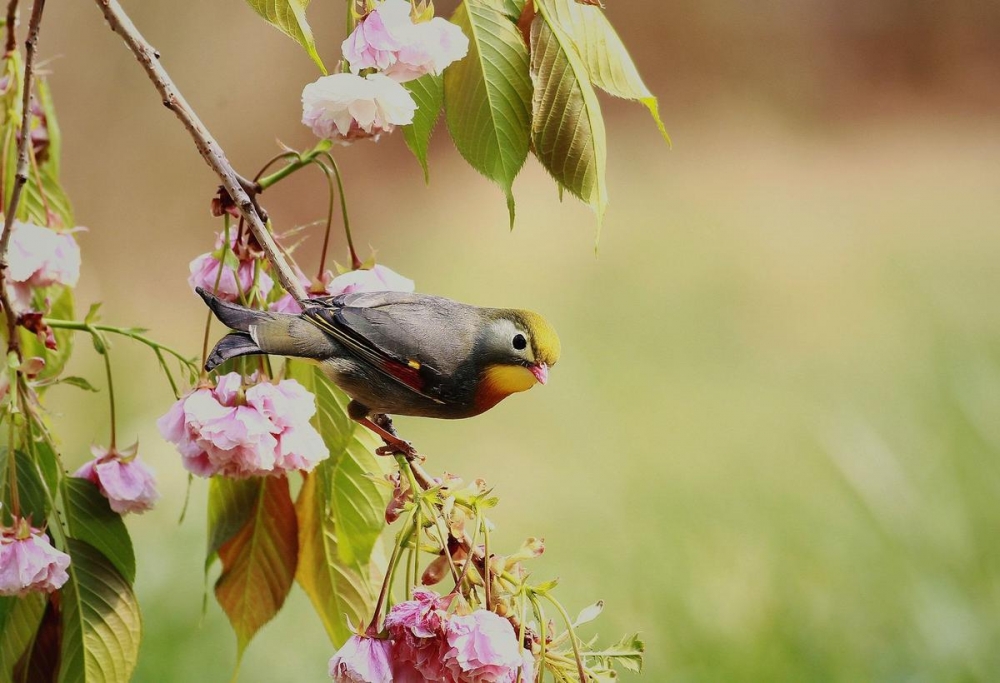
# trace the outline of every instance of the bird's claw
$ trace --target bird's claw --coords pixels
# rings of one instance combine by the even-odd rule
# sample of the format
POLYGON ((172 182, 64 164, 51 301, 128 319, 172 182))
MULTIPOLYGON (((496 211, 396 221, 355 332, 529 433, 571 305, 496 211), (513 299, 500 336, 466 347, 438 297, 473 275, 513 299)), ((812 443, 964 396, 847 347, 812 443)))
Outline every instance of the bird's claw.
POLYGON ((393 442, 386 440, 386 445, 376 448, 375 453, 380 456, 403 455, 409 460, 418 460, 423 459, 419 455, 414 447, 409 443, 400 439, 393 442))

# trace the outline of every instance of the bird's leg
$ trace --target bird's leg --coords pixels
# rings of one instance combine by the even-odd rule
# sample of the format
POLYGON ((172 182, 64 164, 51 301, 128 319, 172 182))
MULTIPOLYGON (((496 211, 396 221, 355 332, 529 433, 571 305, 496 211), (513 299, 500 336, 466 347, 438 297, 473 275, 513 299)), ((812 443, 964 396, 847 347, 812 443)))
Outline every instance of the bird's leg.
POLYGON ((352 400, 348 406, 348 413, 351 418, 377 435, 385 442, 386 446, 376 449, 377 455, 390 455, 398 453, 406 456, 409 461, 421 458, 411 444, 398 436, 388 415, 382 414, 371 415, 373 419, 368 419, 368 408, 352 400))

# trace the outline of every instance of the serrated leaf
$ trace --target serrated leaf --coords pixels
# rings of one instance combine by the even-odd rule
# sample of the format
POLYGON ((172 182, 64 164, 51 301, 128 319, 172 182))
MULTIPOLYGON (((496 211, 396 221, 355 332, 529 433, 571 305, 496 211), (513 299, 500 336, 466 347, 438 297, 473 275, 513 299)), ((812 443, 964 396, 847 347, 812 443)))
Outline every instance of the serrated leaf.
POLYGON ((413 123, 402 128, 405 142, 420 164, 424 173, 425 182, 429 182, 429 172, 427 158, 430 139, 444 103, 444 86, 443 77, 432 74, 428 74, 422 77, 402 84, 410 93, 417 105, 413 123))
POLYGON ((295 511, 289 492, 287 478, 275 476, 255 479, 258 492, 252 514, 242 528, 217 550, 224 570, 215 585, 215 595, 236 633, 239 658, 259 629, 278 613, 286 598, 295 578, 298 550, 298 532, 295 511))
POLYGON ((92 546, 109 560, 130 586, 134 583, 136 568, 133 546, 124 523, 120 515, 112 510, 108 501, 100 492, 96 485, 89 481, 74 477, 65 477, 64 482, 65 518, 68 524, 69 536, 92 546))
POLYGON ((317 51, 313 35, 306 19, 306 10, 311 0, 247 0, 250 7, 273 26, 283 32, 301 45, 326 76, 327 71, 317 51))
POLYGON ((455 11, 451 20, 463 29, 470 42, 468 54, 465 58, 447 68, 444 75, 446 119, 449 131, 459 152, 473 168, 500 185, 506 196, 511 225, 514 221, 513 181, 526 160, 530 141, 531 82, 527 47, 516 26, 505 14, 503 4, 489 0, 466 0, 455 11))
POLYGON ((629 671, 635 673, 641 673, 644 659, 645 645, 637 633, 623 637, 617 644, 598 652, 589 653, 590 656, 610 660, 615 664, 619 664, 629 671))
POLYGON ((95 387, 85 378, 77 376, 68 376, 57 379, 57 383, 68 385, 90 392, 97 393, 99 390, 95 387))
POLYGON ((316 397, 317 412, 312 421, 329 449, 330 456, 318 469, 321 487, 318 492, 320 499, 328 508, 337 527, 337 544, 338 556, 344 565, 364 564, 368 562, 375 544, 384 526, 384 512, 387 502, 386 491, 371 480, 371 475, 384 473, 383 461, 373 454, 374 439, 368 431, 349 418, 347 414, 348 397, 328 380, 317 365, 298 362, 289 362, 289 375, 298 381, 316 397))
POLYGON ((659 114, 657 98, 647 88, 626 48, 602 9, 598 6, 582 4, 576 0, 538 0, 545 5, 547 16, 571 38, 587 69, 591 83, 614 96, 639 102, 646 106, 665 140, 670 143, 669 136, 659 114))
POLYGON ((47 603, 46 595, 38 593, 31 593, 21 597, 0 597, 0 683, 12 683, 14 667, 30 645, 39 626, 47 603))
POLYGON ((299 524, 299 560, 296 579, 310 599, 334 646, 339 648, 352 634, 347 624, 360 624, 371 616, 377 594, 376 583, 382 579, 372 563, 364 564, 357 562, 346 564, 342 562, 338 548, 337 526, 318 492, 320 480, 329 475, 321 470, 330 467, 324 462, 313 472, 306 475, 295 506, 299 524))
POLYGON ((590 83, 586 67, 568 35, 550 19, 547 1, 536 2, 539 12, 531 23, 531 75, 534 85, 532 131, 534 154, 561 186, 588 204, 596 211, 599 229, 607 206, 606 169, 606 135, 603 119, 595 91, 590 83))
POLYGON ((129 584, 108 559, 87 543, 70 537, 67 543, 71 561, 68 571, 69 579, 60 592, 62 619, 62 643, 59 683, 126 683, 130 680, 137 661, 141 634, 141 619, 138 604, 129 584))
POLYGON ((51 683, 58 678, 61 643, 61 620, 57 600, 50 598, 45 602, 42 618, 33 636, 32 642, 15 665, 13 679, 19 683, 51 683))

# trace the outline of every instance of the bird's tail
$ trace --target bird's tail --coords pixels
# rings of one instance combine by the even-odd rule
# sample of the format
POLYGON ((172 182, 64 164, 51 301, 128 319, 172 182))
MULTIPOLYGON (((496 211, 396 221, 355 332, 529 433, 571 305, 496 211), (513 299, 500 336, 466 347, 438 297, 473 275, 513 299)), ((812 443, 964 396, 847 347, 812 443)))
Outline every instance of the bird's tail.
POLYGON ((337 352, 337 345, 318 328, 297 315, 256 310, 222 300, 202 288, 196 288, 197 293, 202 297, 218 319, 233 331, 218 342, 206 362, 206 369, 210 371, 226 360, 239 356, 255 354, 268 354, 312 358, 320 358, 337 352))

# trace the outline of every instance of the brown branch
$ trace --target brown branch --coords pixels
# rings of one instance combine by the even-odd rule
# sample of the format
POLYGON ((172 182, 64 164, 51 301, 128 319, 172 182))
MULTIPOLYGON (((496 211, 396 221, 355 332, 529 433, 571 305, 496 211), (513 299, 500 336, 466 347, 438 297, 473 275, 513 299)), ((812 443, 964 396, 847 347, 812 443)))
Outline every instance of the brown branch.
POLYGON ((268 260, 276 269, 278 278, 285 290, 301 301, 308 297, 306 292, 283 257, 277 245, 268 230, 254 201, 248 194, 239 176, 226 157, 222 149, 183 97, 159 61, 160 55, 144 38, 116 0, 96 0, 112 30, 120 36, 137 59, 160 94, 164 105, 178 117, 191 135, 202 157, 217 175, 249 226, 256 239, 263 249, 268 260))
MULTIPOLYGON (((0 302, 6 315, 8 334, 8 351, 14 351, 20 358, 20 341, 17 329, 17 316, 12 307, 7 285, 7 258, 12 229, 23 188, 27 181, 28 161, 28 149, 30 142, 31 95, 33 84, 33 73, 37 41, 45 0, 35 0, 33 4, 26 43, 26 50, 22 96, 22 110, 20 136, 18 144, 14 183, 10 203, 6 208, 2 236, 0 236, 0 302)), ((8 14, 12 10, 8 7, 8 14)))
POLYGON ((20 0, 9 0, 6 12, 6 35, 5 54, 11 54, 16 48, 16 32, 17 8, 20 0))

